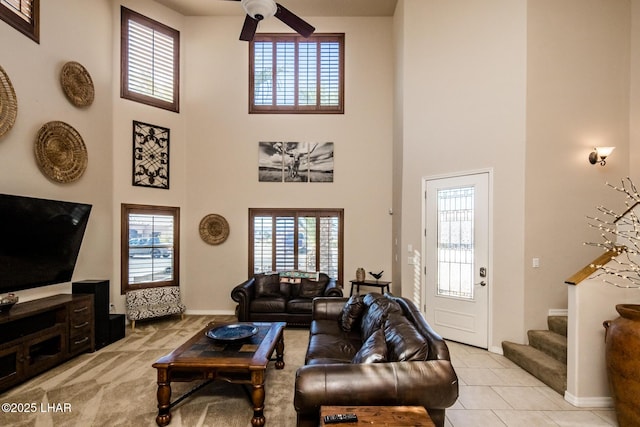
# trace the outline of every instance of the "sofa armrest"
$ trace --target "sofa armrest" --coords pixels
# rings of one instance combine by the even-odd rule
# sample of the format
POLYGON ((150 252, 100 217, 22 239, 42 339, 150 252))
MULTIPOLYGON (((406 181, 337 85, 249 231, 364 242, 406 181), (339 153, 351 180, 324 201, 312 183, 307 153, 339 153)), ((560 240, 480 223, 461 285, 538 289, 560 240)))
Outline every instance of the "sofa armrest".
POLYGON ((342 297, 343 295, 342 288, 338 286, 336 279, 332 278, 329 278, 329 280, 326 286, 323 295, 329 297, 342 297))
POLYGON ((255 294, 255 279, 253 277, 238 285, 232 290, 231 295, 232 299, 238 303, 237 315, 239 321, 250 321, 250 303, 255 294))
POLYGON ((444 409, 453 405, 458 397, 458 379, 450 362, 443 360, 433 360, 429 361, 403 362, 393 362, 369 364, 326 364, 301 366, 296 372, 294 406, 299 416, 312 416, 319 413, 321 405, 349 406, 397 406, 421 406, 434 409, 444 409))
POLYGON ((348 299, 344 297, 317 297, 313 299, 312 312, 312 320, 338 320, 342 312, 342 310, 348 299))

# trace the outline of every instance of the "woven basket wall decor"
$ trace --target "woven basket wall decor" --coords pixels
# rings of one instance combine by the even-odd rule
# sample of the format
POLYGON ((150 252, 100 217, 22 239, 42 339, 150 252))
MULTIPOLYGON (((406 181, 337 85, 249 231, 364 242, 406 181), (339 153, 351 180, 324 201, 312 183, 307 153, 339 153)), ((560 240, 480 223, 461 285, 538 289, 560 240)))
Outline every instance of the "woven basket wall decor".
POLYGON ((43 125, 38 132, 34 146, 36 161, 43 174, 54 181, 62 183, 67 183, 75 181, 80 178, 86 169, 88 161, 87 149, 80 134, 72 126, 60 121, 52 121, 43 125))
POLYGON ((202 219, 199 225, 199 230, 202 240, 211 245, 217 245, 223 243, 227 238, 229 234, 229 225, 225 218, 217 214, 209 214, 202 219))
POLYGON ((14 89, 8 76, 2 67, 0 65, 0 138, 12 128, 16 120, 18 107, 16 94, 14 89))
POLYGON ((69 101, 74 105, 80 107, 86 107, 92 104, 95 95, 93 82, 90 75, 86 69, 78 62, 71 61, 64 64, 60 74, 60 81, 64 92, 69 101))

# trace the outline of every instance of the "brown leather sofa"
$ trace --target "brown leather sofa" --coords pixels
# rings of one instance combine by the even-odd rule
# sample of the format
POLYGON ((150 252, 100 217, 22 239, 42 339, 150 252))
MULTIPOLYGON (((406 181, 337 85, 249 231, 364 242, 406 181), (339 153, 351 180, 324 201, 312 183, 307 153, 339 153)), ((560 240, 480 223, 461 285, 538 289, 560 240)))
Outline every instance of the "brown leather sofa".
POLYGON ((350 298, 316 298, 313 302, 313 318, 310 330, 310 337, 304 365, 297 370, 295 384, 294 406, 297 412, 297 426, 318 426, 320 407, 324 405, 349 406, 424 406, 437 427, 444 426, 446 408, 454 404, 458 396, 458 379, 450 361, 449 351, 445 342, 426 322, 414 303, 404 298, 372 293, 362 297, 354 296, 350 298))
POLYGON ((337 285, 336 280, 323 273, 318 273, 318 280, 302 278, 300 283, 289 283, 280 281, 279 274, 258 274, 235 287, 231 293, 232 299, 237 302, 236 314, 239 321, 264 321, 268 322, 283 321, 289 326, 309 326, 311 322, 312 308, 312 299, 318 297, 343 297, 342 289, 337 285))

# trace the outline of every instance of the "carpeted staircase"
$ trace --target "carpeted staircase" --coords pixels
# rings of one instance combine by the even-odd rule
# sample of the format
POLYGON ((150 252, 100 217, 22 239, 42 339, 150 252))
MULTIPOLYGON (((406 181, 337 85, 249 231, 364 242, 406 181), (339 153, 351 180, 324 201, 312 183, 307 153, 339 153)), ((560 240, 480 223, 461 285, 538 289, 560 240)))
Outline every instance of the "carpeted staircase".
POLYGON ((529 346, 506 341, 502 343, 504 356, 511 360, 557 392, 563 395, 566 389, 567 377, 567 316, 548 316, 548 330, 528 330, 529 346))

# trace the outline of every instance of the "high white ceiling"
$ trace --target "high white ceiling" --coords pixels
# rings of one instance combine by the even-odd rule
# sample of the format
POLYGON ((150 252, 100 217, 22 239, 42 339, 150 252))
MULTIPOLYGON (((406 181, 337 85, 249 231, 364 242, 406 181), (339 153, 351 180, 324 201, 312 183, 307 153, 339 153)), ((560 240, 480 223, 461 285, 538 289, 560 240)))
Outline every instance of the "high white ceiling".
MULTIPOLYGON (((292 12, 302 17, 309 16, 392 16, 395 10, 397 0, 276 0, 292 12)), ((245 15, 239 1, 223 0, 155 0, 158 2, 186 16, 224 16, 245 15)))

